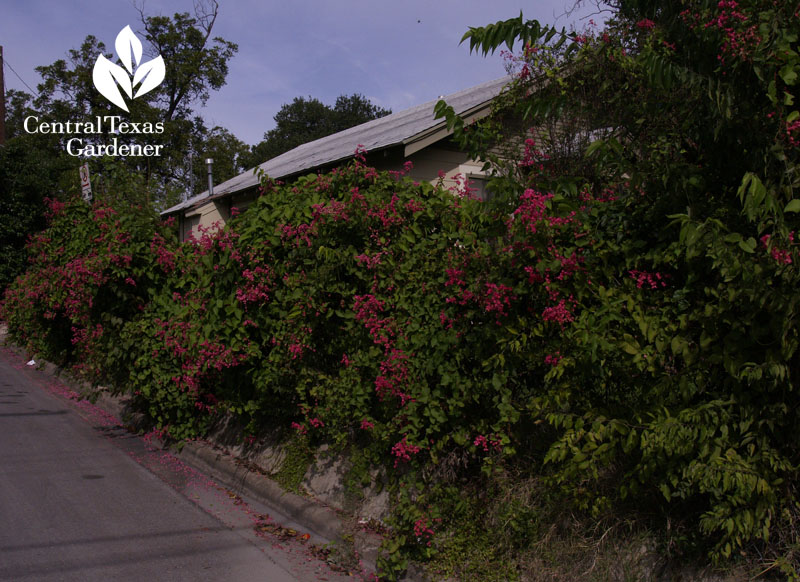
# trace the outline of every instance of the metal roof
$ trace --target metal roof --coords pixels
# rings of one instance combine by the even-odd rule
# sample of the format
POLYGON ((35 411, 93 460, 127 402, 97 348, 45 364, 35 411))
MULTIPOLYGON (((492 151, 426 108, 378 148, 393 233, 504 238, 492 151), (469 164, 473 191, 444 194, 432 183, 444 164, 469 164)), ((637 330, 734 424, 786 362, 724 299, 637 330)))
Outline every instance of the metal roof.
MULTIPOLYGON (((368 153, 400 145, 407 145, 430 136, 438 130, 444 130, 445 122, 434 118, 434 109, 437 99, 348 129, 299 146, 257 166, 273 179, 289 177, 350 158, 354 155, 357 147, 362 146, 368 153)), ((503 77, 447 96, 443 98, 457 113, 464 115, 486 106, 510 81, 510 77, 503 77)), ((214 187, 214 199, 251 188, 260 184, 253 168, 214 187)), ((161 213, 168 214, 196 206, 209 197, 207 190, 161 213)))

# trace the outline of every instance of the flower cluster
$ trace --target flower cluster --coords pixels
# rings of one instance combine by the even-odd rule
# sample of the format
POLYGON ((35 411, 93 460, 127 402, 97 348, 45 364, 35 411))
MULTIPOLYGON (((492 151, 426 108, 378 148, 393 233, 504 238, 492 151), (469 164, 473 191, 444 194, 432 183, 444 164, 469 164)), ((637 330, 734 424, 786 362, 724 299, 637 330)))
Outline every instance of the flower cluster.
MULTIPOLYGON (((791 251, 786 249, 782 249, 774 243, 771 243, 771 235, 765 234, 760 239, 763 247, 770 255, 776 263, 786 265, 793 263, 791 251)), ((794 242, 794 234, 793 232, 789 234, 790 242, 794 242)))
POLYGON ((399 462, 408 462, 411 460, 412 456, 418 454, 421 450, 421 448, 407 442, 407 436, 403 436, 403 438, 392 447, 391 452, 394 457, 395 457, 394 466, 397 467, 399 462))
POLYGON ((414 534, 418 542, 425 542, 428 547, 432 544, 431 539, 435 534, 427 517, 421 517, 414 523, 414 534))
POLYGON ((493 450, 499 453, 502 449, 502 443, 500 439, 497 435, 489 435, 487 436, 480 434, 475 437, 473 444, 474 446, 486 452, 493 450))
POLYGON ((636 283, 637 288, 641 289, 644 287, 648 287, 651 289, 663 288, 667 286, 666 280, 666 276, 658 272, 651 272, 636 270, 630 270, 629 275, 636 283))
POLYGON ((572 322, 574 319, 574 314, 568 309, 564 299, 560 299, 556 305, 546 307, 543 311, 542 314, 544 321, 555 322, 562 326, 566 323, 572 322))
POLYGON ((273 271, 270 267, 259 265, 251 269, 245 269, 242 273, 242 277, 244 284, 236 289, 236 296, 237 300, 246 306, 251 303, 261 303, 269 301, 269 293, 273 284, 273 271))
POLYGON ((552 354, 547 354, 544 359, 544 362, 554 367, 558 366, 563 357, 559 351, 557 351, 552 354))

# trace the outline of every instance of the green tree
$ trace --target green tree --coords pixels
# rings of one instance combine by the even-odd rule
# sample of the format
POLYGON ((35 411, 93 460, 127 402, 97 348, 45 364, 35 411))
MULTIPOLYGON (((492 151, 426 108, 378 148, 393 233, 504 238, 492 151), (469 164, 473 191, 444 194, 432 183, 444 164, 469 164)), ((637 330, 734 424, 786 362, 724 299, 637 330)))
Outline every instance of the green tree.
POLYGON ((33 96, 23 91, 8 89, 5 94, 6 100, 6 138, 9 139, 22 135, 26 135, 24 128, 24 121, 27 116, 35 112, 32 107, 33 96))
POLYGON ((30 94, 10 89, 7 93, 7 142, 0 150, 0 254, 4 258, 0 263, 0 293, 25 268, 27 255, 25 245, 29 235, 44 227, 44 198, 70 189, 70 176, 73 189, 77 189, 78 179, 77 167, 63 152, 56 136, 44 134, 29 134, 24 131, 23 125, 25 117, 35 113, 30 94))
POLYGON ((249 154, 250 148, 224 127, 216 126, 202 134, 202 152, 198 152, 198 158, 193 160, 192 169, 196 186, 195 190, 202 191, 207 183, 207 169, 203 159, 208 158, 214 159, 213 170, 213 177, 216 184, 236 176, 246 169, 243 161, 249 154))
POLYGON ((239 49, 236 44, 211 35, 218 13, 218 2, 214 1, 209 4, 197 3, 195 16, 191 16, 187 13, 177 13, 171 18, 160 16, 147 16, 140 10, 146 38, 150 45, 150 56, 161 55, 170 67, 170 74, 166 76, 164 82, 154 91, 150 101, 160 109, 163 120, 168 121, 176 118, 187 119, 191 117, 194 103, 206 104, 211 92, 218 90, 225 85, 228 72, 228 62, 239 49))
POLYGON ((391 110, 382 108, 372 103, 365 96, 358 94, 340 95, 337 99, 332 109, 332 114, 333 124, 337 127, 336 131, 340 131, 366 122, 375 119, 391 114, 391 110))
MULTIPOLYGON (((131 170, 145 176, 145 182, 151 201, 161 205, 174 201, 174 197, 189 186, 187 155, 190 149, 203 153, 206 136, 211 134, 201 117, 195 115, 194 108, 208 99, 210 92, 223 87, 228 71, 228 62, 239 49, 236 44, 211 35, 218 12, 218 2, 197 5, 195 15, 176 13, 173 17, 141 15, 146 44, 145 53, 152 57, 160 54, 169 68, 169 73, 158 87, 129 103, 130 116, 119 110, 95 90, 92 80, 94 64, 100 53, 111 59, 115 58, 95 36, 89 35, 79 48, 70 50, 68 58, 36 69, 43 76, 35 106, 48 120, 69 121, 86 121, 98 116, 113 115, 139 122, 164 123, 164 133, 136 135, 139 143, 164 144, 163 156, 125 160, 131 170)), ((103 172, 104 161, 94 159, 97 171, 103 172)), ((107 134, 96 137, 98 142, 105 143, 111 138, 107 134)))
POLYGON ((276 127, 265 133, 263 141, 252 147, 250 155, 245 158, 243 162, 246 167, 254 167, 272 158, 303 144, 389 114, 391 110, 384 109, 371 103, 367 98, 359 94, 353 94, 349 96, 343 95, 338 97, 333 107, 324 104, 316 98, 296 97, 291 104, 284 104, 274 118, 276 127))

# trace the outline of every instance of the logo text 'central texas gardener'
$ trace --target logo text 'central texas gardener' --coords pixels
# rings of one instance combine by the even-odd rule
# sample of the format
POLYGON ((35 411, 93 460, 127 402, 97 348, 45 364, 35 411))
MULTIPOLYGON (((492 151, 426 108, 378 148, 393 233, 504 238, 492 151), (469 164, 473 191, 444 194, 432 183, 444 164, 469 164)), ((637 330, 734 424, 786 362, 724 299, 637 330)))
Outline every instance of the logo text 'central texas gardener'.
POLYGON ((125 68, 118 65, 107 59, 103 54, 99 55, 93 69, 93 82, 98 91, 113 104, 128 112, 130 112, 123 96, 123 91, 129 100, 137 98, 156 88, 165 79, 165 67, 163 59, 160 55, 149 61, 141 62, 143 51, 142 43, 127 25, 118 34, 115 41, 115 48, 118 58, 125 68))
MULTIPOLYGON (((24 121, 24 130, 30 134, 51 134, 72 135, 65 139, 65 149, 70 156, 86 158, 106 156, 137 157, 161 156, 163 144, 128 142, 120 143, 119 137, 131 134, 163 134, 165 129, 163 122, 125 120, 121 115, 94 115, 92 119, 63 121, 55 120, 40 120, 39 115, 28 115, 24 121)), ((165 67, 163 59, 160 55, 151 60, 142 62, 143 45, 127 25, 117 35, 115 45, 117 55, 123 66, 114 63, 101 54, 97 58, 93 70, 93 82, 98 91, 113 104, 126 112, 130 113, 125 95, 129 101, 150 92, 161 84, 165 77, 165 67)))

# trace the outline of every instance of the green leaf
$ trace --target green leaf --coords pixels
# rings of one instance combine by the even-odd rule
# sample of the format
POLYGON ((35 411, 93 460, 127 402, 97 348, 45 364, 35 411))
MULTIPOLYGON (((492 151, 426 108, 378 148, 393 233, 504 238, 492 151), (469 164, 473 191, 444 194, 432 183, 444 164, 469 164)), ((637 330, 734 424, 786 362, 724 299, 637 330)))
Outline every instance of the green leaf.
POLYGON ((752 237, 751 237, 745 241, 741 241, 737 244, 742 250, 751 255, 755 251, 757 244, 756 240, 752 237))
POLYGON ((588 158, 594 154, 598 150, 606 144, 603 140, 595 140, 586 148, 584 156, 588 158))
POLYGON ((784 66, 779 72, 780 76, 786 84, 790 86, 794 85, 797 79, 798 75, 796 69, 794 65, 790 63, 784 66))
POLYGON ((800 212, 800 199, 794 199, 787 204, 784 209, 784 213, 795 213, 800 212))

